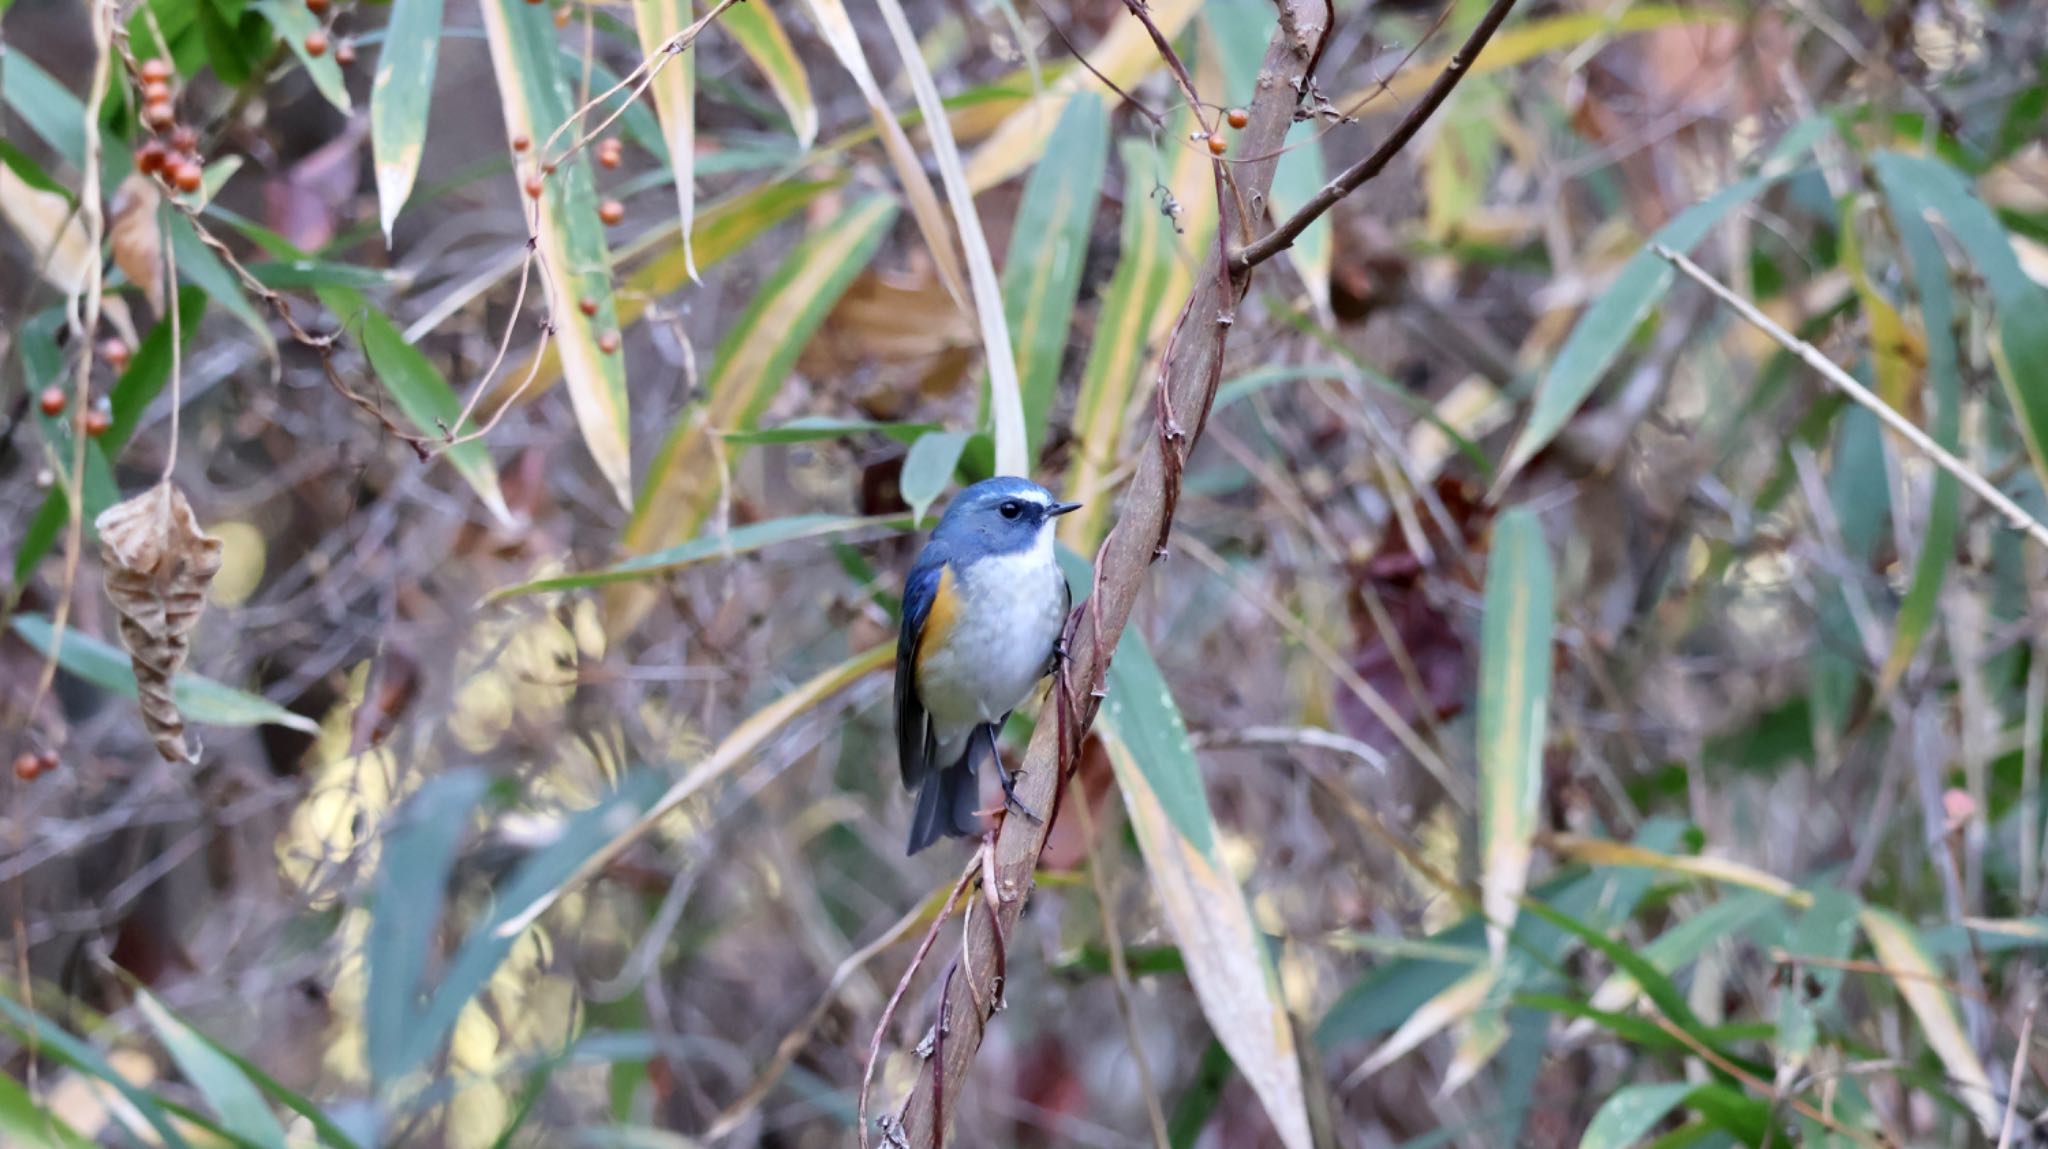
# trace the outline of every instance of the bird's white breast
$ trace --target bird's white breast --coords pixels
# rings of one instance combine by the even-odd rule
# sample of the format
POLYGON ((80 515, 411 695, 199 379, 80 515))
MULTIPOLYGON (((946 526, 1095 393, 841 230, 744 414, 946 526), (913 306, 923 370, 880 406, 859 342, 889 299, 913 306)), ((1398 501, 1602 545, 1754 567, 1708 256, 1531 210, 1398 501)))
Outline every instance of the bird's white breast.
POLYGON ((954 592, 960 596, 957 616, 943 643, 928 652, 919 669, 919 695, 943 744, 951 733, 979 723, 995 721, 1026 700, 1046 669, 1061 628, 1067 603, 1064 578, 1054 557, 1054 531, 1048 522, 1032 548, 1011 554, 984 557, 956 571, 954 592))

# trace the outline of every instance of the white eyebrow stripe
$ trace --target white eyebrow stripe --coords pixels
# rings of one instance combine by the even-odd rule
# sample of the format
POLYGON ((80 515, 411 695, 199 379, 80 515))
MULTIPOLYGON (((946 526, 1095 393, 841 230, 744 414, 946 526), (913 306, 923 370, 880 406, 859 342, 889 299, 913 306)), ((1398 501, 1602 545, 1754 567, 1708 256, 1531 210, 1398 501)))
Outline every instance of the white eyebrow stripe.
POLYGON ((1047 497, 1042 493, 1033 491, 1021 492, 1019 498, 1041 507, 1050 505, 1047 497))

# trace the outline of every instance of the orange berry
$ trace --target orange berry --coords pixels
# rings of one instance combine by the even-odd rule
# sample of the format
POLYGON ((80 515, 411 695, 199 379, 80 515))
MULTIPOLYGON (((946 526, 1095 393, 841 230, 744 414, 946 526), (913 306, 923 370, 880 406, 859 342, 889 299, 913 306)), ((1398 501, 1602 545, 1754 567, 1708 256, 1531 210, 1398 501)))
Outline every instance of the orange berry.
POLYGON ((175 111, 169 98, 159 101, 146 102, 141 113, 142 122, 153 130, 160 132, 171 128, 175 122, 175 111))
POLYGON ((60 416, 66 408, 68 395, 59 387, 54 385, 45 388, 39 395, 39 409, 45 416, 53 418, 60 416))
POLYGON ((334 58, 338 65, 345 68, 352 66, 356 59, 356 49, 352 39, 345 39, 335 46, 334 58))
POLYGON ((131 351, 125 342, 117 338, 108 338, 100 343, 98 353, 101 359, 117 372, 125 370, 130 361, 131 351))
POLYGON ((174 74, 171 64, 163 58, 152 58, 142 62, 140 66, 140 75, 145 83, 168 83, 174 74))
POLYGON ((305 8, 316 16, 323 15, 330 6, 330 0, 304 0, 305 8))
POLYGON ((597 299, 586 297, 578 301, 579 310, 587 317, 594 317, 600 308, 597 299))
POLYGON ((111 427, 111 415, 107 411, 96 408, 87 413, 85 424, 85 432, 89 438, 98 438, 105 434, 111 427))
POLYGON ((328 48, 328 37, 323 31, 316 29, 307 34, 303 42, 304 51, 309 55, 316 58, 325 54, 328 48))
POLYGON ((1221 156, 1228 150, 1228 142, 1218 135, 1211 135, 1208 140, 1208 146, 1213 155, 1221 156))
POLYGON ((619 201, 615 200, 607 200, 602 203, 599 209, 599 218, 607 226, 614 226, 622 222, 626 214, 625 206, 619 201))
POLYGON ((528 178, 525 184, 525 191, 528 196, 535 199, 540 199, 544 189, 544 180, 540 174, 534 174, 528 178))
POLYGON ((572 15, 570 8, 565 5, 556 9, 553 15, 553 19, 557 28, 564 28, 568 26, 572 15))
POLYGON ((1248 112, 1242 108, 1233 108, 1228 110, 1226 117, 1229 126, 1235 129, 1242 129, 1247 126, 1249 119, 1248 112))
POLYGON ((198 192, 203 186, 203 169, 197 161, 187 157, 180 157, 171 175, 172 182, 179 192, 190 194, 198 192))
POLYGON ((616 138, 609 138, 602 141, 596 149, 596 158, 599 165, 609 170, 619 168, 622 158, 622 146, 616 138))
POLYGON ((146 81, 142 89, 142 96, 145 104, 162 102, 167 103, 171 101, 172 95, 169 84, 159 81, 146 81))
POLYGON ((23 752, 14 760, 13 771, 18 780, 25 782, 30 782, 36 779, 41 772, 41 761, 37 755, 29 752, 23 752))
POLYGON ((599 336, 598 345, 601 352, 605 354, 613 354, 619 349, 620 341, 618 333, 614 331, 608 331, 599 336))
POLYGON ((511 146, 515 152, 522 153, 526 152, 531 146, 531 141, 526 135, 521 134, 513 137, 511 141, 511 146))
POLYGON ((170 145, 172 149, 184 153, 196 153, 199 139, 197 130, 189 125, 179 125, 170 133, 170 145))
POLYGON ((144 175, 156 175, 164 169, 169 153, 164 144, 158 140, 149 139, 136 151, 135 160, 137 170, 144 175))
POLYGON ((37 757, 37 776, 51 772, 57 769, 60 763, 58 756, 54 751, 45 751, 37 757))

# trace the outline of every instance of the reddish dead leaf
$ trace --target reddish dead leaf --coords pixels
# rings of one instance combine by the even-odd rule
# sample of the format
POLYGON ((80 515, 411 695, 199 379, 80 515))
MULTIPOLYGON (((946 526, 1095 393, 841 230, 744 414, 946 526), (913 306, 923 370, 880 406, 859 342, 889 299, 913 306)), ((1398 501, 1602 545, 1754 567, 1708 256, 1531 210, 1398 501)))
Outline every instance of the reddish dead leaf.
POLYGON ((204 608, 207 587, 220 568, 222 541, 204 534, 183 492, 167 480, 141 495, 111 507, 94 521, 100 536, 106 591, 118 614, 120 636, 131 656, 143 717, 160 753, 171 762, 196 762, 195 752, 184 742, 184 721, 173 698, 172 681, 188 655, 190 636, 204 608))
POLYGON ((139 173, 131 173, 119 186, 111 201, 109 235, 114 261, 128 279, 140 289, 155 315, 163 315, 165 273, 158 217, 160 197, 155 180, 139 173))

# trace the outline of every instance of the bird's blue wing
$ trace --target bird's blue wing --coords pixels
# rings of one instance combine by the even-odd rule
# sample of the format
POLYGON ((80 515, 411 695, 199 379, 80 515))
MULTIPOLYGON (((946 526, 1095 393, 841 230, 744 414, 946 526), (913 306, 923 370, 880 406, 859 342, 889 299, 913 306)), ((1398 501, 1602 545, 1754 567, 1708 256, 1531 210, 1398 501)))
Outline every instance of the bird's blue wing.
POLYGON ((902 781, 906 788, 915 788, 931 768, 927 717, 915 686, 916 652, 946 570, 943 554, 929 545, 906 579, 903 597, 894 689, 897 740, 902 781))

